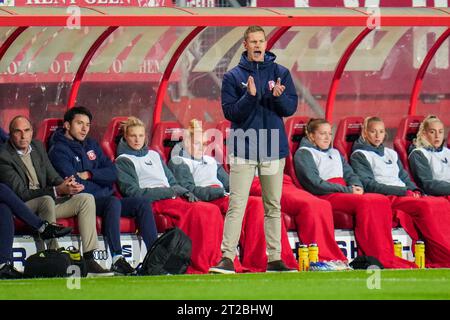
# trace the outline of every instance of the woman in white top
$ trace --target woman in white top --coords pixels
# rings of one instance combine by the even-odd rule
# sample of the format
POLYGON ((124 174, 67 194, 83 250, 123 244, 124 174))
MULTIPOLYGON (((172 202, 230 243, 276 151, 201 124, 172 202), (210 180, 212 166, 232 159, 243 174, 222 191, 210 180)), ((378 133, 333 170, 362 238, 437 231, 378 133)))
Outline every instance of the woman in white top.
POLYGON ((443 196, 450 200, 450 150, 446 147, 444 137, 444 125, 438 117, 431 115, 424 119, 419 128, 418 135, 412 145, 412 149, 409 155, 409 162, 412 173, 417 183, 423 190, 426 194, 436 196, 443 196))
POLYGON ((411 180, 402 165, 396 152, 392 149, 385 147, 383 143, 386 136, 386 129, 383 121, 377 117, 369 117, 365 119, 362 131, 362 135, 353 146, 353 152, 350 158, 351 164, 355 172, 359 175, 366 191, 383 194, 388 196, 402 226, 412 238, 414 242, 420 239, 425 241, 426 249, 426 267, 450 267, 450 220, 448 225, 441 223, 450 218, 450 203, 441 197, 424 197, 421 191, 411 180))
POLYGON ((185 232, 192 239, 192 251, 191 264, 188 268, 187 273, 206 273, 221 257, 220 247, 223 230, 223 220, 220 210, 214 205, 200 201, 188 190, 179 185, 175 178, 158 153, 148 149, 146 141, 146 132, 144 124, 139 118, 129 117, 123 128, 124 136, 118 144, 116 164, 118 171, 118 184, 123 196, 139 196, 149 198, 152 202, 153 213, 169 216, 173 223, 185 232))
POLYGON ((299 181, 306 190, 330 202, 333 209, 354 216, 355 220, 355 236, 358 246, 358 254, 376 257, 385 268, 416 268, 413 263, 397 257, 394 254, 392 234, 392 212, 389 199, 383 195, 364 192, 363 185, 359 178, 338 151, 331 147, 332 132, 330 123, 324 119, 312 119, 307 126, 307 135, 302 140, 299 148, 294 155, 295 169, 299 181))

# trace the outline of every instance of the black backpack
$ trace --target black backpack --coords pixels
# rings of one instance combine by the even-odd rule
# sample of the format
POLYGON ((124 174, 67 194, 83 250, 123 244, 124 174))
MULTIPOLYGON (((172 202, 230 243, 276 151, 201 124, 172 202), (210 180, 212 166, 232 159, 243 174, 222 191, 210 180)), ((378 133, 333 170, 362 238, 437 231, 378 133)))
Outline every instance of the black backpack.
POLYGON ((143 263, 138 266, 138 275, 156 275, 179 274, 184 274, 186 271, 191 261, 192 241, 181 229, 175 227, 168 230, 156 240, 145 256, 143 263))
POLYGON ((38 278, 59 277, 67 277, 72 275, 68 273, 70 266, 75 265, 79 267, 80 271, 80 276, 85 277, 87 273, 84 259, 81 256, 78 250, 72 247, 67 249, 62 248, 56 249, 58 250, 51 249, 38 252, 30 256, 25 260, 24 269, 24 277, 29 278, 33 278, 40 277, 38 278))
POLYGON ((354 269, 367 269, 371 266, 375 266, 381 269, 384 269, 384 267, 379 260, 374 257, 370 256, 357 256, 349 265, 354 269))

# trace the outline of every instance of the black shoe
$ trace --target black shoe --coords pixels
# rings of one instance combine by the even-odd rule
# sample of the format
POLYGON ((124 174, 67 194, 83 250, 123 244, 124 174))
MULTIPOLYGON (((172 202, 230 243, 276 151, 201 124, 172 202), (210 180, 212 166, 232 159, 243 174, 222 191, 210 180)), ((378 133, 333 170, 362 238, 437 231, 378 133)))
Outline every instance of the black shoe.
POLYGON ((105 277, 112 276, 115 274, 114 273, 101 267, 94 259, 86 259, 85 261, 86 263, 87 277, 105 277))
POLYGON ((22 273, 15 269, 12 263, 8 262, 0 269, 0 279, 19 279, 23 278, 23 273, 22 273))
POLYGON ((277 260, 268 263, 266 272, 295 272, 298 270, 294 269, 291 269, 286 266, 282 260, 277 260))
POLYGON ((217 265, 213 267, 209 268, 209 273, 222 274, 233 274, 235 273, 234 264, 232 260, 228 258, 224 257, 223 257, 217 265))
POLYGON ((124 257, 120 257, 111 267, 111 271, 114 272, 115 275, 136 275, 137 273, 137 271, 126 261, 124 257))
POLYGON ((45 227, 44 231, 43 232, 39 234, 43 240, 62 237, 72 232, 72 227, 65 227, 61 225, 56 224, 45 221, 44 223, 45 227))

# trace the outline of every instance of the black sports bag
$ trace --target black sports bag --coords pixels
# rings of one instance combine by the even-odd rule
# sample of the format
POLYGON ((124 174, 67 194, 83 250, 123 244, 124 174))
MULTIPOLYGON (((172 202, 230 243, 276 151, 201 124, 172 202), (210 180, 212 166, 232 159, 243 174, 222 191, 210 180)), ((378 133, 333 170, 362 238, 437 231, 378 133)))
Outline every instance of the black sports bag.
POLYGON ((168 230, 156 240, 145 256, 143 263, 138 266, 138 275, 156 275, 179 274, 185 273, 189 265, 192 251, 192 240, 180 229, 175 227, 168 230))

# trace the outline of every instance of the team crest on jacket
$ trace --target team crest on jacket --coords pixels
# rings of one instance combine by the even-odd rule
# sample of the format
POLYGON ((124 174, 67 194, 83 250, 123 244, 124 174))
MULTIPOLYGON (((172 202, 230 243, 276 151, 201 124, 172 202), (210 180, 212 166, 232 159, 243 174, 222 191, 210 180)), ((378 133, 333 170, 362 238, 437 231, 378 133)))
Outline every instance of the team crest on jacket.
POLYGON ((96 159, 96 155, 94 150, 91 150, 87 152, 87 155, 90 161, 91 159, 92 161, 96 159))
POLYGON ((271 81, 268 81, 268 85, 270 92, 275 86, 275 82, 273 80, 269 80, 271 81))

